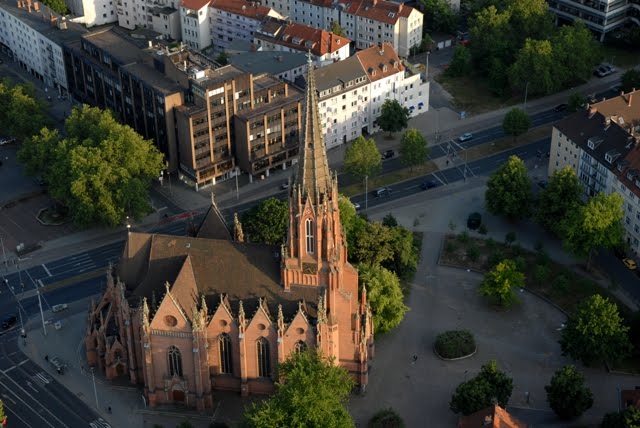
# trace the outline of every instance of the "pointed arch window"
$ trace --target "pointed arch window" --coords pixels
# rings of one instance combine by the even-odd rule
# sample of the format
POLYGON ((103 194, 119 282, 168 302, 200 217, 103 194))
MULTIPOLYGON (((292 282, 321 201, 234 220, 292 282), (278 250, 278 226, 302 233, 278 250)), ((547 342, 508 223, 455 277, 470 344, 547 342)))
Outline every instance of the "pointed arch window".
POLYGON ((309 219, 306 219, 305 223, 306 235, 306 252, 309 254, 313 254, 314 252, 315 245, 314 228, 313 220, 309 219))
POLYGON ((303 341, 299 340, 301 341, 297 341, 295 345, 294 350, 297 353, 301 353, 306 351, 307 349, 307 344, 303 341))
POLYGON ((219 336, 220 367, 220 373, 225 374, 232 374, 231 355, 231 337, 226 333, 224 333, 219 336))
POLYGON ((182 367, 181 354, 178 348, 174 346, 171 346, 168 351, 168 362, 169 372, 170 376, 175 376, 182 377, 182 367))
POLYGON ((269 343, 265 338, 261 338, 256 342, 257 350, 258 374, 259 377, 269 377, 271 374, 271 367, 270 354, 269 343))

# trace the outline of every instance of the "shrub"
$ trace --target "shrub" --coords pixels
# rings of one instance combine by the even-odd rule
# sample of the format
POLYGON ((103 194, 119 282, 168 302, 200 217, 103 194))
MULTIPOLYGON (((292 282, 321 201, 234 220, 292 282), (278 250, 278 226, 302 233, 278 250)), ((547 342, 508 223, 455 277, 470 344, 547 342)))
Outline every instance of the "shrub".
POLYGON ((505 259, 505 255, 502 251, 498 249, 491 253, 487 260, 487 266, 488 268, 492 268, 505 259))
POLYGON ((391 408, 382 410, 378 411, 370 420, 368 426, 370 428, 404 428, 405 426, 404 422, 398 413, 391 408))
POLYGON ((516 266, 516 269, 521 272, 526 270, 527 264, 526 260, 521 256, 519 256, 514 258, 514 262, 516 266))
POLYGON ((476 245, 472 245, 466 250, 466 255, 469 260, 474 262, 478 260, 480 255, 480 251, 476 245))
POLYGON ((382 219, 382 224, 388 227, 394 227, 398 226, 397 220, 396 219, 391 212, 382 219))
POLYGON ((537 240, 534 245, 534 247, 535 251, 539 253, 543 251, 544 247, 543 243, 539 240, 537 240))
POLYGON ((511 231, 512 232, 508 232, 505 236, 505 242, 507 245, 511 245, 512 243, 516 241, 516 236, 515 232, 511 231))
POLYGON ((519 244, 516 244, 511 247, 511 253, 513 257, 517 257, 522 255, 524 252, 522 248, 519 244))
POLYGON ((470 239, 467 231, 464 231, 458 235, 457 236, 458 241, 463 244, 464 244, 468 243, 470 239))
POLYGON ((488 232, 488 230, 485 224, 481 224, 479 228, 478 229, 478 233, 480 233, 482 235, 486 235, 488 232))
POLYGON ((569 278, 564 274, 559 274, 553 281, 552 285, 554 289, 562 293, 565 293, 568 289, 569 282, 569 278))
POLYGON ((488 238, 485 242, 486 248, 490 250, 494 250, 496 247, 496 243, 494 239, 492 238, 488 238))
POLYGON ((540 265, 544 265, 547 266, 549 265, 551 260, 549 256, 544 250, 540 251, 536 254, 536 263, 540 265))
POLYGON ((476 348, 475 340, 471 332, 467 330, 452 330, 439 334, 436 339, 435 344, 435 350, 442 358, 458 358, 472 354, 476 348))
POLYGON ((451 241, 448 241, 445 246, 445 251, 448 253, 454 253, 457 249, 458 248, 455 242, 451 241))
POLYGON ((533 276, 535 281, 540 284, 546 282, 549 277, 550 271, 549 267, 546 265, 537 265, 534 269, 533 276))

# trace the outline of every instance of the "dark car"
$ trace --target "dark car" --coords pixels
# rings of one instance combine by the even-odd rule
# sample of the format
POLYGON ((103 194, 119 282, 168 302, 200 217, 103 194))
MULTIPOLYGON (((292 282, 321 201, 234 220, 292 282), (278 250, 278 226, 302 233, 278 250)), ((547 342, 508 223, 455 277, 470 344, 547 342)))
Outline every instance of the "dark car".
POLYGON ((481 219, 481 214, 477 212, 473 212, 475 213, 470 214, 467 221, 467 227, 472 230, 478 229, 480 227, 482 218, 481 219))
POLYGON ((537 184, 540 188, 545 189, 547 188, 548 184, 549 183, 545 180, 541 180, 537 182, 537 184))
POLYGON ((567 104, 563 103, 558 105, 552 109, 556 112, 558 112, 565 111, 567 108, 567 104))
POLYGON ((436 180, 427 180, 423 182, 422 182, 420 186, 422 190, 427 190, 431 188, 437 187, 438 184, 436 180))
POLYGON ((381 160, 384 160, 392 158, 396 155, 395 154, 394 150, 387 150, 381 154, 381 160))
POLYGON ((374 197, 386 197, 390 196, 392 192, 391 188, 387 187, 383 187, 378 189, 377 189, 372 192, 374 197))
POLYGON ((15 314, 11 314, 4 317, 0 323, 2 329, 8 329, 14 325, 17 321, 17 317, 15 314))

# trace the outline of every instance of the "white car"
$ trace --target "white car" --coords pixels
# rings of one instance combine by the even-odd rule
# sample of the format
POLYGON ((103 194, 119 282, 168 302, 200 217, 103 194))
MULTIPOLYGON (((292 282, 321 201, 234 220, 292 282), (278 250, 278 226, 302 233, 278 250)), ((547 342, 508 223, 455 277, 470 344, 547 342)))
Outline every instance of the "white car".
POLYGON ((356 211, 359 210, 360 210, 361 207, 359 203, 352 201, 352 203, 356 211))
POLYGON ((64 310, 68 309, 68 305, 66 303, 64 304, 58 304, 53 306, 52 309, 53 312, 60 312, 64 310))
POLYGON ((466 133, 462 135, 457 139, 461 142, 465 142, 470 140, 473 138, 473 134, 471 133, 466 133))
POLYGON ((16 139, 11 137, 8 137, 4 138, 0 138, 0 146, 7 144, 13 143, 15 140, 16 139))

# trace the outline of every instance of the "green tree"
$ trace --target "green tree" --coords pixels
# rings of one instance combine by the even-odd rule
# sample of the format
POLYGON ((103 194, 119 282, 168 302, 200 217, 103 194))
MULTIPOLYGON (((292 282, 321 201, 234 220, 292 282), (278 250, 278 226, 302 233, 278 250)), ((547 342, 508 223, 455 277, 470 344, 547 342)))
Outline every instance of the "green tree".
POLYGON ((473 67, 472 62, 472 58, 470 50, 463 45, 460 44, 455 47, 453 57, 446 71, 446 74, 453 77, 466 76, 470 75, 472 71, 473 67))
POLYGON ((504 0, 505 11, 509 14, 510 35, 518 46, 522 46, 527 38, 542 40, 549 39, 554 29, 554 17, 549 11, 547 2, 544 0, 504 0))
POLYGON ((511 306, 517 299, 514 289, 518 289, 524 287, 525 283, 525 275, 517 270, 516 264, 513 260, 505 259, 494 267, 491 271, 487 272, 480 286, 479 291, 482 295, 488 297, 494 302, 500 306, 505 307, 511 306))
POLYGON ((517 138, 517 137, 528 131, 531 125, 531 120, 529 116, 522 109, 516 108, 512 108, 505 116, 503 122, 503 129, 506 135, 510 135, 514 137, 514 142, 517 138))
POLYGON ((288 359, 279 365, 279 379, 276 384, 276 393, 267 400, 252 405, 244 414, 244 426, 252 428, 326 427, 346 428, 355 426, 346 406, 353 384, 352 378, 344 368, 334 365, 330 361, 313 351, 306 351, 292 354, 288 359))
POLYGON ((340 212, 340 219, 345 236, 346 240, 351 233, 355 222, 357 217, 357 213, 355 208, 353 204, 349 198, 341 194, 339 194, 338 204, 340 212))
POLYGON ((413 171, 413 167, 423 165, 427 159, 429 151, 425 137, 416 129, 411 128, 405 131, 401 139, 399 152, 400 151, 402 165, 409 166, 411 171, 413 171))
POLYGON ((349 256, 352 262, 359 264, 367 264, 375 266, 379 265, 387 261, 393 260, 394 254, 394 250, 393 245, 396 238, 392 228, 387 227, 379 222, 369 222, 359 216, 353 225, 351 236, 348 237, 349 251, 349 256))
POLYGON ((578 92, 573 92, 569 97, 568 101, 567 110, 571 112, 575 112, 584 108, 587 102, 586 97, 582 94, 578 92))
POLYGON ((6 414, 5 414, 2 400, 0 400, 0 425, 2 425, 6 424, 7 421, 6 414))
POLYGON ((499 169, 490 176, 485 194, 485 203, 488 211, 495 215, 503 215, 512 220, 525 217, 529 214, 532 197, 531 192, 531 183, 527 173, 527 169, 523 161, 513 154, 499 169))
POLYGON ((499 11, 494 5, 490 5, 482 9, 469 20, 469 24, 470 34, 472 42, 469 47, 476 69, 483 75, 488 76, 496 63, 503 64, 512 64, 515 58, 515 54, 519 48, 516 41, 511 37, 510 18, 510 13, 503 11, 499 11))
POLYGON ((623 322, 616 304, 597 294, 591 296, 580 303, 576 311, 570 315, 563 331, 560 343, 563 355, 568 355, 574 359, 582 361, 586 365, 602 362, 617 362, 629 356, 632 348, 628 335, 629 329, 623 322))
POLYGON ((288 205, 286 201, 282 201, 276 198, 272 197, 261 202, 257 205, 253 207, 242 216, 242 223, 245 235, 253 242, 267 243, 273 245, 278 245, 284 242, 286 235, 288 220, 288 205))
POLYGON ((372 177, 378 174, 381 170, 381 155, 374 140, 365 138, 361 135, 348 146, 345 152, 344 163, 344 171, 362 180, 365 176, 372 177))
POLYGON ((600 45, 593 36, 591 32, 582 21, 576 20, 573 24, 559 27, 552 39, 554 61, 557 72, 557 76, 562 79, 560 83, 563 86, 587 81, 591 76, 594 65, 599 61, 600 55, 600 45))
POLYGON ((498 369, 496 361, 492 360, 482 366, 480 373, 474 378, 460 384, 456 389, 450 403, 450 409, 455 413, 461 413, 464 415, 469 415, 492 405, 494 399, 502 407, 506 407, 512 393, 513 387, 513 381, 503 372, 498 369))
POLYGON ((331 26, 331 32, 336 35, 342 37, 346 37, 345 31, 344 30, 339 24, 337 21, 332 21, 331 26))
POLYGON ((68 9, 66 5, 64 0, 43 0, 43 3, 49 7, 53 10, 61 15, 65 15, 68 13, 68 9))
POLYGON ((640 427, 640 409, 632 405, 625 408, 623 411, 608 413, 604 416, 603 420, 600 425, 600 428, 636 428, 640 427))
POLYGON ((50 163, 55 157, 56 150, 61 138, 57 130, 44 127, 36 134, 24 141, 18 153, 18 160, 23 164, 28 175, 37 176, 42 174, 42 177, 47 183, 49 179, 46 174, 49 169, 50 163))
POLYGON ((631 68, 622 75, 621 80, 622 89, 625 93, 633 90, 634 89, 640 90, 640 71, 631 68))
POLYGON ((547 400, 550 406, 559 417, 566 420, 574 419, 581 415, 593 405, 593 395, 590 389, 585 385, 584 376, 572 365, 567 365, 556 371, 551 379, 550 384, 545 386, 545 390, 547 393, 547 400))
POLYGON ((419 0, 423 11, 428 11, 425 15, 424 19, 425 28, 430 31, 441 32, 452 34, 456 30, 458 22, 458 18, 456 14, 449 4, 444 0, 419 0))
POLYGON ((9 135, 23 141, 35 134, 43 127, 48 125, 51 121, 45 116, 43 103, 35 96, 35 90, 32 84, 24 84, 14 85, 7 79, 0 80, 0 128, 3 134, 9 135))
POLYGON ((392 257, 386 261, 382 262, 382 266, 392 271, 402 280, 410 280, 416 272, 419 258, 418 249, 414 240, 413 233, 409 230, 399 225, 391 228, 393 237, 391 243, 392 257))
POLYGON ((565 236, 567 228, 567 223, 575 211, 579 210, 582 203, 581 196, 583 193, 583 187, 573 168, 567 166, 559 170, 555 171, 549 179, 547 187, 540 192, 538 196, 537 208, 535 213, 536 221, 546 229, 561 237, 565 236))
POLYGON ((391 408, 380 410, 381 411, 376 412, 369 422, 368 428, 404 428, 405 424, 403 420, 399 414, 391 408))
POLYGON ((567 222, 564 242, 567 248, 576 255, 587 258, 587 269, 590 269, 591 256, 594 250, 601 247, 610 249, 620 244, 624 233, 622 223, 623 213, 623 199, 617 192, 607 195, 600 193, 593 197, 583 206, 573 212, 567 222))
POLYGON ((367 300, 371 308, 376 333, 384 333, 398 326, 403 319, 405 314, 409 309, 404 303, 404 298, 398 277, 392 272, 379 265, 358 264, 360 288, 366 287, 367 291, 367 300))
POLYGON ((551 41, 547 40, 541 40, 527 39, 523 47, 519 50, 514 63, 509 69, 509 77, 512 88, 523 93, 526 91, 528 95, 544 95, 553 93, 558 90, 562 81, 567 79, 563 76, 559 76, 559 70, 556 68, 551 41))
POLYGON ((223 51, 216 56, 215 61, 222 66, 224 66, 228 64, 229 62, 229 58, 227 53, 223 51))
POLYGON ((382 130, 391 134, 392 134, 408 127, 409 110, 401 105, 396 99, 386 99, 382 106, 380 115, 377 119, 377 124, 382 130))

